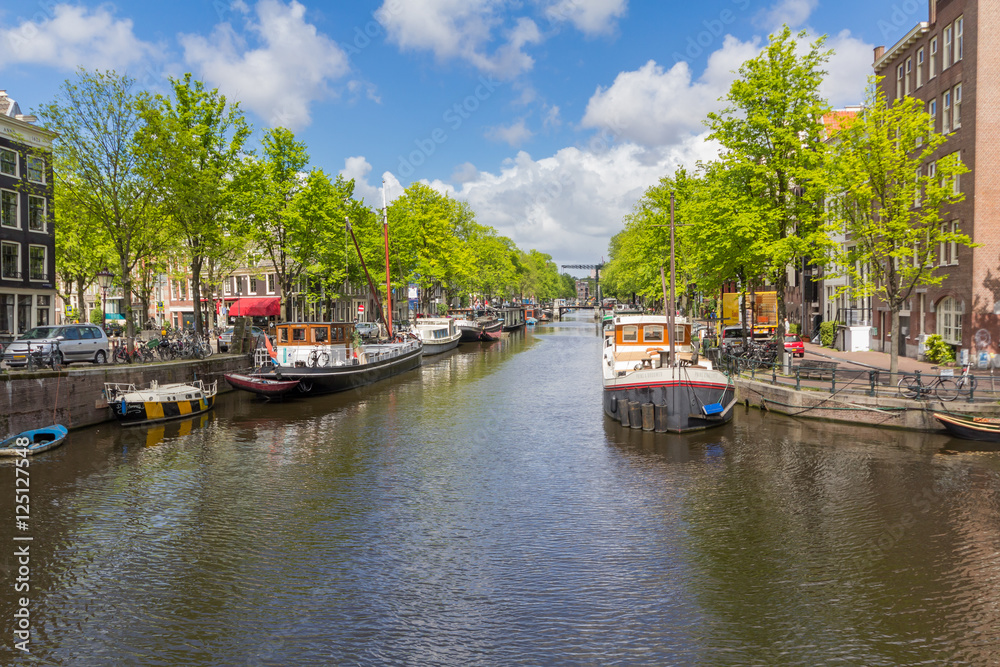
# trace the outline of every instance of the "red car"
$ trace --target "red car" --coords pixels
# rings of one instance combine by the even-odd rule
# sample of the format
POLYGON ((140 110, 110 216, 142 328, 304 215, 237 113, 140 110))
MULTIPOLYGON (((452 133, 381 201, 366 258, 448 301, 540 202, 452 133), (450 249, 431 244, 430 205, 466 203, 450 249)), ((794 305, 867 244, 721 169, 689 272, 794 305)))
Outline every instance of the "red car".
POLYGON ((793 357, 804 357, 804 346, 799 336, 791 334, 786 334, 784 338, 784 346, 785 350, 793 355, 793 357))

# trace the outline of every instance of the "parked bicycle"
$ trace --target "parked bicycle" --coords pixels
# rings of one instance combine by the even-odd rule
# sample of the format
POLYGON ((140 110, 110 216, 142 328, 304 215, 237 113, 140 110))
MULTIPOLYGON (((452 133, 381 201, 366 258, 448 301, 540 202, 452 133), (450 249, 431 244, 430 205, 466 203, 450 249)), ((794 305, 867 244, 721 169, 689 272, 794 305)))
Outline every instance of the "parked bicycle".
POLYGON ((43 350, 41 346, 33 350, 29 340, 26 368, 30 371, 39 370, 48 366, 53 370, 59 371, 63 363, 63 356, 60 347, 60 340, 56 338, 47 350, 43 350))
POLYGON ((918 372, 911 375, 904 375, 897 384, 899 392, 902 397, 914 400, 920 400, 926 396, 932 396, 944 401, 953 401, 959 396, 959 386, 953 377, 947 376, 938 376, 932 381, 925 383, 922 375, 918 372))
POLYGON ((955 380, 958 390, 959 395, 963 395, 968 394, 970 401, 974 395, 977 384, 976 376, 971 372, 972 364, 971 360, 964 366, 962 375, 955 380))

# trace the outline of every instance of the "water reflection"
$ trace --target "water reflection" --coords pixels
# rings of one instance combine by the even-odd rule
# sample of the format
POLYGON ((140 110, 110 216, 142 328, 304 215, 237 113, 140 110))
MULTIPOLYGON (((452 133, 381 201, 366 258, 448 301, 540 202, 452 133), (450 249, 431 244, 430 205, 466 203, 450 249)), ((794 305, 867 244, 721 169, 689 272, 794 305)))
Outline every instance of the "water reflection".
MULTIPOLYGON (((72 432, 68 444, 31 462, 33 649, 39 665, 145 664, 577 664, 993 664, 997 663, 1000 453, 957 451, 948 438, 803 421, 750 409, 723 427, 684 436, 625 429, 602 414, 597 326, 582 313, 578 322, 564 321, 427 359, 423 368, 356 391, 270 404, 238 391, 220 396, 214 410, 191 420, 133 430, 111 424, 72 432)), ((16 599, 9 586, 0 596, 0 616, 12 618, 16 599)), ((8 508, 0 539, 12 544, 13 510, 8 508)), ((0 468, 7 488, 13 488, 13 467, 0 468)))

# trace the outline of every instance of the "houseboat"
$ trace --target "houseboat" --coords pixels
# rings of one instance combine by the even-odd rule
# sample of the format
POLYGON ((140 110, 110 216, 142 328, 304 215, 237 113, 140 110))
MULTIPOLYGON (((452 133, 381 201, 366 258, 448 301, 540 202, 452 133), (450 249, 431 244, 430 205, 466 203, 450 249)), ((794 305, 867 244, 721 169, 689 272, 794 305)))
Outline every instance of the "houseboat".
POLYGON ((522 329, 526 323, 525 307, 521 306, 511 306, 498 309, 498 317, 503 321, 502 328, 503 331, 512 331, 522 329))
POLYGON ((306 395, 338 392, 360 387, 420 367, 424 346, 418 338, 408 336, 388 342, 363 343, 360 335, 355 334, 353 322, 296 322, 276 325, 276 344, 270 355, 271 364, 257 369, 250 375, 260 378, 298 381, 297 392, 306 395))
POLYGON ((146 387, 138 388, 133 384, 117 383, 105 383, 105 397, 114 415, 123 426, 142 425, 190 416, 205 412, 213 407, 217 392, 217 380, 207 384, 199 380, 182 383, 160 384, 154 379, 146 387))
POLYGON ((423 318, 417 320, 413 327, 414 334, 418 336, 423 343, 423 355, 432 355, 441 353, 456 348, 463 334, 456 325, 457 320, 450 318, 423 318))
POLYGON ((655 431, 683 432, 706 429, 732 420, 735 403, 735 386, 726 374, 714 368, 709 360, 698 357, 697 348, 691 344, 691 324, 681 318, 674 323, 673 360, 671 364, 667 317, 663 315, 616 315, 613 320, 613 331, 605 339, 601 363, 603 376, 603 409, 608 416, 634 428, 643 427, 637 406, 653 404, 655 431))

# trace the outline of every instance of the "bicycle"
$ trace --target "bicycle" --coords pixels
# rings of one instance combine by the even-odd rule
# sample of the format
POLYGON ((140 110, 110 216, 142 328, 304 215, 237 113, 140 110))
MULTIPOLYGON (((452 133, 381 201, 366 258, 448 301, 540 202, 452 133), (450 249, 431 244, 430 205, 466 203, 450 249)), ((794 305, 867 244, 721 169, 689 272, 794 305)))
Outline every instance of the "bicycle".
POLYGON ((56 371, 60 370, 63 363, 63 356, 61 352, 59 340, 55 340, 50 346, 47 353, 43 352, 42 349, 32 350, 30 340, 28 343, 28 348, 26 369, 30 371, 43 369, 47 366, 56 371))
POLYGON ((953 377, 939 375, 934 381, 924 384, 922 375, 918 372, 913 375, 904 375, 897 384, 898 390, 902 397, 913 400, 919 400, 926 395, 932 395, 942 401, 953 401, 959 396, 959 387, 953 377))
POLYGON ((971 372, 972 366, 971 360, 964 366, 962 375, 955 380, 959 394, 968 394, 971 401, 977 385, 977 377, 971 372))

